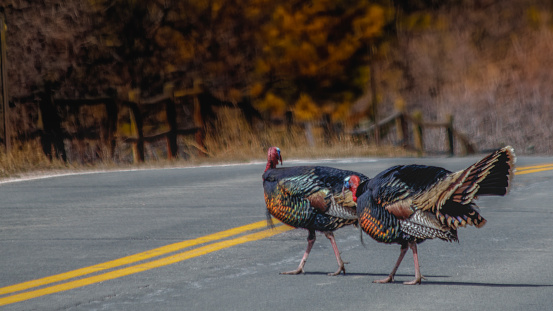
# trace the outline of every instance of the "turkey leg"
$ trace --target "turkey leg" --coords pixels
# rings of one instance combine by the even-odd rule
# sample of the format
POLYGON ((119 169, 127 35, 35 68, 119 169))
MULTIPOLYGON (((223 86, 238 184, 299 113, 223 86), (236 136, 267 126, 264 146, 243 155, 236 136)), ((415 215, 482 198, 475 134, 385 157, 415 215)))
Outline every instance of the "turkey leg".
POLYGON ((392 271, 387 278, 373 281, 373 283, 389 283, 394 281, 394 277, 396 273, 398 268, 402 261, 408 249, 408 244, 403 244, 405 245, 401 245, 401 247, 400 254, 396 263, 392 271))
POLYGON ((409 245, 413 253, 414 262, 415 268, 415 279, 409 282, 404 282, 405 285, 412 285, 421 284, 421 279, 423 278, 420 272, 420 268, 418 260, 417 246, 415 242, 410 242, 409 245))
POLYGON ((308 243, 307 248, 297 269, 292 271, 285 272, 281 272, 280 274, 293 275, 299 274, 304 272, 303 268, 306 262, 310 252, 315 242, 316 238, 315 231, 310 231, 307 239, 308 243))
POLYGON ((344 263, 341 258, 335 239, 334 234, 331 232, 325 232, 325 236, 330 240, 339 266, 339 268, 336 272, 327 274, 333 276, 339 275, 341 272, 346 273, 344 263))
POLYGON ((402 283, 408 285, 412 285, 421 284, 422 276, 420 272, 420 268, 418 258, 417 246, 416 242, 410 242, 407 244, 401 245, 401 251, 398 259, 392 271, 388 277, 384 279, 374 281, 374 283, 386 283, 393 282, 395 274, 406 253, 409 247, 413 253, 415 269, 415 279, 411 281, 402 283))

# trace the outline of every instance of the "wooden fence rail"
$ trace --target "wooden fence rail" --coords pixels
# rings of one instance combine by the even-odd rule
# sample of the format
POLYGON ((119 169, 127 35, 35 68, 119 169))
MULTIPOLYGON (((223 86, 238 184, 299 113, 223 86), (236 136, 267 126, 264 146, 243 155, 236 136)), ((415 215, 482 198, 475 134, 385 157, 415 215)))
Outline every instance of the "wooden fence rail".
POLYGON ((383 119, 375 125, 374 124, 364 129, 358 129, 352 132, 353 135, 365 135, 369 137, 375 137, 376 133, 380 136, 375 141, 382 139, 387 132, 388 134, 390 128, 396 126, 396 137, 400 145, 406 148, 413 148, 421 154, 425 152, 424 143, 424 134, 427 129, 444 129, 446 138, 445 145, 446 152, 450 155, 454 155, 455 139, 458 140, 463 149, 462 154, 475 154, 476 148, 464 134, 454 129, 453 122, 453 116, 449 115, 445 122, 423 122, 422 112, 416 112, 412 115, 402 112, 397 112, 392 115, 383 119), (410 143, 409 124, 411 125, 413 140, 413 145, 410 143))

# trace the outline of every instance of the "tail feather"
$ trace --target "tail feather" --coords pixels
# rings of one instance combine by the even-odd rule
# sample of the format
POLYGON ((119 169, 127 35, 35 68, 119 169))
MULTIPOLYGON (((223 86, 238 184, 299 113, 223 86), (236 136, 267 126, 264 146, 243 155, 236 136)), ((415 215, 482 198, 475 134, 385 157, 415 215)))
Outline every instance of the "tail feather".
POLYGON ((512 147, 508 146, 494 152, 463 171, 466 175, 456 190, 452 194, 451 198, 455 201, 464 204, 470 203, 476 196, 483 195, 497 195, 502 196, 507 194, 510 188, 512 177, 514 173, 515 155, 512 147))
POLYGON ((470 224, 480 227, 484 225, 486 221, 479 214, 476 206, 473 201, 476 198, 481 195, 495 195, 502 196, 507 194, 511 185, 512 178, 514 174, 516 158, 512 147, 508 146, 496 151, 464 170, 453 173, 438 182, 427 191, 422 193, 413 200, 420 209, 432 211, 441 222, 441 223, 453 228, 470 224), (467 217, 457 218, 465 214, 467 217))
POLYGON ((476 195, 505 195, 510 191, 511 183, 515 170, 516 156, 512 147, 510 145, 495 152, 483 160, 493 165, 488 171, 487 177, 479 183, 479 188, 476 195))

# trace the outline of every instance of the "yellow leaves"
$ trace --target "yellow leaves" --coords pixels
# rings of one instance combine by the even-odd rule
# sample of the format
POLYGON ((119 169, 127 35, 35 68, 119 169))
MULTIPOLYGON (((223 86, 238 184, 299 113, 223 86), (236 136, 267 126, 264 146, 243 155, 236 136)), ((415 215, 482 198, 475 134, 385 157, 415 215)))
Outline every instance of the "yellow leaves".
POLYGON ((188 40, 183 36, 181 32, 175 30, 169 27, 161 27, 156 33, 155 37, 156 43, 160 45, 163 48, 168 50, 175 51, 173 56, 175 62, 183 62, 192 59, 194 56, 194 44, 188 40))
POLYGON ((341 121, 345 121, 349 115, 350 113, 351 106, 351 102, 345 102, 337 104, 332 114, 331 113, 332 120, 336 121, 340 120, 341 121))
POLYGON ((415 12, 402 19, 402 23, 406 30, 422 30, 427 29, 431 27, 433 23, 433 18, 431 14, 427 12, 415 12))
POLYGON ((256 72, 261 73, 261 74, 268 73, 271 69, 272 66, 271 65, 268 61, 269 60, 258 59, 255 66, 256 72))
POLYGON ((262 111, 266 111, 270 112, 274 116, 282 116, 286 110, 287 106, 285 101, 279 97, 274 95, 274 94, 270 92, 266 94, 265 98, 260 101, 255 105, 258 109, 262 111))
POLYGON ((250 0, 248 1, 243 1, 245 2, 242 7, 244 11, 246 19, 247 18, 252 19, 256 19, 263 15, 267 7, 271 4, 271 0, 250 0))
POLYGON ((294 108, 294 113, 298 121, 306 121, 316 119, 319 117, 320 111, 316 104, 315 104, 310 96, 306 94, 301 94, 299 99, 296 102, 294 108))
POLYGON ((242 91, 238 89, 234 88, 231 88, 228 93, 228 98, 232 101, 236 102, 240 101, 243 96, 242 91))
POLYGON ((370 80, 370 66, 359 66, 356 77, 353 81, 354 85, 356 85, 362 88, 366 87, 369 84, 370 80))
POLYGON ((370 39, 376 37, 380 35, 386 22, 386 17, 384 8, 378 5, 370 5, 366 10, 365 14, 353 22, 355 34, 356 38, 360 40, 365 39, 370 39))
POLYGON ((402 96, 398 96, 394 102, 394 108, 398 111, 402 112, 406 111, 406 103, 402 96))
POLYGON ((256 98, 261 95, 264 89, 265 88, 263 83, 259 82, 254 82, 251 86, 249 92, 249 94, 252 98, 256 98))
POLYGON ((530 25, 533 27, 537 29, 541 24, 542 18, 540 10, 538 9, 534 6, 530 6, 527 10, 526 15, 530 25))
POLYGON ((319 59, 316 49, 313 45, 307 42, 303 42, 298 49, 292 49, 292 56, 298 64, 300 70, 300 74, 307 76, 313 76, 317 75, 318 69, 318 64, 317 60, 319 59))

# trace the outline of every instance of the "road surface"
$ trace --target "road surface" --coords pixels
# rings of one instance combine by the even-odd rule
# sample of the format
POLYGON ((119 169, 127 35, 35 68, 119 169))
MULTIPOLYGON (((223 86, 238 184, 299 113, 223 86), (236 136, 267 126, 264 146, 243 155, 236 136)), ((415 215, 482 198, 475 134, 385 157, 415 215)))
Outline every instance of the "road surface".
MULTIPOLYGON (((337 242, 346 264, 347 274, 333 277, 325 275, 337 269, 330 242, 320 233, 305 268, 306 274, 293 276, 278 274, 297 267, 306 246, 307 231, 281 225, 267 230, 261 178, 265 163, 238 165, 79 174, 0 183, 0 310, 360 310, 547 310, 553 307, 553 157, 519 157, 513 187, 508 197, 483 197, 478 203, 488 223, 482 229, 471 227, 459 230, 460 243, 449 243, 437 240, 427 241, 419 246, 421 272, 426 278, 420 286, 405 286, 401 283, 414 277, 413 257, 409 252, 399 269, 394 284, 374 284, 370 282, 388 275, 399 253, 399 246, 380 244, 365 236, 366 247, 361 246, 358 230, 351 226, 336 231, 337 242)), ((306 162, 285 160, 285 166, 316 164, 354 170, 372 176, 393 165, 414 163, 441 166, 451 170, 459 170, 477 161, 479 157, 459 158, 357 159, 306 162)))

